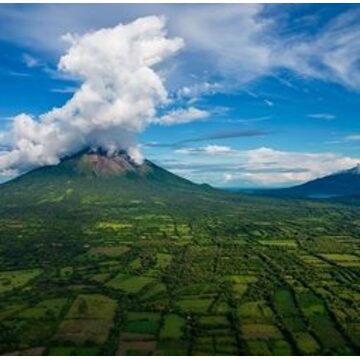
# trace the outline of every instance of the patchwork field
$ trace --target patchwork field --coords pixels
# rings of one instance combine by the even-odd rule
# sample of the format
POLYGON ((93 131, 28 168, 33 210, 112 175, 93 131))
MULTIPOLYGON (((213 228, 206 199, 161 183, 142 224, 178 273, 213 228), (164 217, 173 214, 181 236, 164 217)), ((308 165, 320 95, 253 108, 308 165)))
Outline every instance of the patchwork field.
MULTIPOLYGON (((219 213, 217 202, 204 211, 204 215, 195 217, 182 208, 165 206, 156 199, 149 206, 142 201, 106 206, 95 216, 90 216, 91 208, 86 206, 68 218, 57 219, 49 211, 47 221, 35 213, 31 220, 15 220, 22 216, 9 210, 0 222, 0 353, 60 355, 324 355, 360 355, 360 237, 359 208, 312 202, 286 202, 276 203, 272 200, 246 200, 240 205, 234 199, 219 213), (30 246, 28 251, 16 251, 14 244, 18 247, 30 246)), ((76 200, 93 206, 94 198, 76 200)), ((96 206, 101 207, 101 199, 97 197, 96 206)), ((61 207, 61 200, 51 203, 61 207)))

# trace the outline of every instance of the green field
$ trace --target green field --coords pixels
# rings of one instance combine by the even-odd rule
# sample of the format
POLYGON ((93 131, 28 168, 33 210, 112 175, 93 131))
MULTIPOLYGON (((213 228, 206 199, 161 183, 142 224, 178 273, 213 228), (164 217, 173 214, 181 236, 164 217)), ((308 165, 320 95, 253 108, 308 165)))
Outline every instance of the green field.
POLYGON ((160 338, 178 339, 182 337, 184 335, 184 331, 186 326, 186 322, 185 319, 175 314, 169 314, 171 315, 166 315, 164 319, 164 324, 161 330, 160 334, 160 338))
POLYGON ((126 332, 140 334, 149 334, 156 335, 160 327, 160 323, 161 315, 157 313, 128 312, 127 320, 124 327, 124 331, 126 332))
POLYGON ((68 299, 62 298, 58 298, 56 299, 50 299, 39 302, 35 306, 27 308, 23 311, 19 312, 17 316, 21 318, 34 318, 32 319, 41 318, 46 318, 51 317, 58 318, 68 299))
POLYGON ((184 311, 190 311, 198 313, 206 313, 208 310, 213 300, 214 299, 208 298, 203 298, 205 299, 199 298, 188 298, 186 299, 181 299, 177 301, 177 305, 184 311))
POLYGON ((42 271, 38 269, 28 269, 30 270, 8 271, 0 272, 0 293, 4 293, 24 286, 34 278, 41 274, 42 271))
POLYGON ((146 286, 154 282, 154 279, 152 278, 140 276, 130 276, 123 274, 118 274, 118 275, 107 283, 107 286, 111 287, 115 289, 123 291, 131 294, 136 293, 137 293, 146 286))

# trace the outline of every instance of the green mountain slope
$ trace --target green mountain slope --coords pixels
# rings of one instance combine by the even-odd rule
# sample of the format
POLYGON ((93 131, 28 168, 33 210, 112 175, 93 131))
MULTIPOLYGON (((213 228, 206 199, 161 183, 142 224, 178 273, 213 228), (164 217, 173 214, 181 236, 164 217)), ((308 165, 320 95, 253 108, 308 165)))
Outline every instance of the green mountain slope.
POLYGON ((103 202, 109 203, 129 201, 169 201, 175 197, 180 201, 196 196, 203 197, 210 193, 215 194, 219 192, 207 185, 198 185, 173 174, 147 160, 140 165, 133 162, 126 153, 120 153, 110 156, 102 152, 85 151, 65 159, 59 164, 55 166, 47 166, 36 169, 5 184, 0 187, 0 194, 4 204, 8 205, 21 203, 23 205, 36 205, 67 202, 76 202, 80 205, 103 202))

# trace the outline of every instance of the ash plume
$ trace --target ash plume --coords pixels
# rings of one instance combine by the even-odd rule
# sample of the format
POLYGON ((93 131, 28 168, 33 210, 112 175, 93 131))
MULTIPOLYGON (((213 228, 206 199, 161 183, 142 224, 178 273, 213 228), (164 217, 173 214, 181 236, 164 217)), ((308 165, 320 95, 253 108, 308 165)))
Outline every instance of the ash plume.
POLYGON ((72 97, 62 106, 36 117, 23 113, 14 117, 8 130, 0 135, 0 145, 7 145, 6 149, 0 150, 0 173, 16 170, 20 172, 39 166, 57 164, 61 158, 75 153, 86 147, 100 147, 111 153, 121 149, 127 151, 133 160, 140 163, 142 159, 141 151, 136 141, 136 135, 145 129, 151 123, 161 123, 161 119, 156 119, 156 108, 168 102, 168 95, 162 79, 153 68, 179 51, 184 46, 181 38, 168 38, 164 29, 166 23, 162 17, 153 16, 138 19, 126 25, 120 24, 112 28, 107 28, 87 33, 81 36, 68 34, 63 37, 71 46, 60 59, 58 66, 60 70, 80 79, 82 84, 72 97))

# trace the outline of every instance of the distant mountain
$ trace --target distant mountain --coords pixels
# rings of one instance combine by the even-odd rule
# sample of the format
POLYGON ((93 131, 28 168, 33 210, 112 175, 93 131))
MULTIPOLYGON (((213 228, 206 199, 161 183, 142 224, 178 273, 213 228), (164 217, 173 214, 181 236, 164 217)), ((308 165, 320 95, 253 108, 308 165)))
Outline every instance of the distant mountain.
POLYGON ((320 198, 343 197, 360 197, 360 164, 355 167, 344 171, 335 173, 307 182, 303 184, 287 188, 263 191, 261 192, 272 195, 282 196, 299 197, 320 198))

